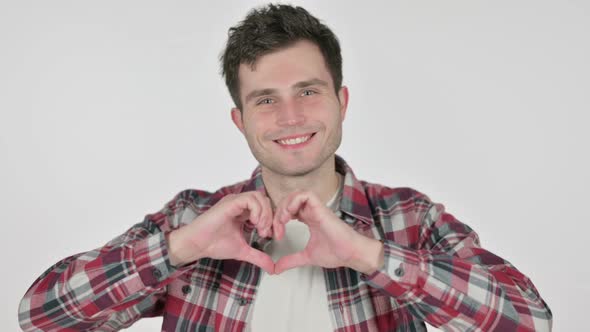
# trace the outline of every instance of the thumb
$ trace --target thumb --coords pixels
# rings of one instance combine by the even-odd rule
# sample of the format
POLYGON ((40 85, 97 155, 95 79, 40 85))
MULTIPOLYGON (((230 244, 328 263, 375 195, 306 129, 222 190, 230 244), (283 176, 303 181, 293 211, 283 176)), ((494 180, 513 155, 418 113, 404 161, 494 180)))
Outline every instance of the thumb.
POLYGON ((309 260, 306 255, 304 251, 302 251, 290 255, 281 257, 275 264, 275 271, 274 269, 275 274, 279 274, 287 270, 297 267, 307 265, 309 264, 309 260))
POLYGON ((236 258, 239 260, 245 261, 258 266, 264 270, 269 274, 275 274, 275 265, 270 256, 263 252, 248 246, 243 250, 241 250, 241 254, 236 258))

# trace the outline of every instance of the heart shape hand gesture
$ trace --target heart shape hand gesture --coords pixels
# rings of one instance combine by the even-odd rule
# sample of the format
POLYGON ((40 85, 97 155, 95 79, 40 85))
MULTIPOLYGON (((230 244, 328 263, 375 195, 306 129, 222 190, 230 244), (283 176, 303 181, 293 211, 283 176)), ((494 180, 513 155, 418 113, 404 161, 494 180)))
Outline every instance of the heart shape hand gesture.
POLYGON ((282 257, 275 263, 275 274, 300 266, 311 265, 332 268, 350 265, 359 255, 357 242, 365 238, 339 219, 312 191, 296 191, 284 198, 277 206, 273 220, 273 231, 276 239, 281 240, 285 234, 285 225, 295 219, 307 225, 310 232, 310 237, 306 246, 302 251, 282 257))
POLYGON ((276 274, 299 266, 310 265, 332 268, 344 266, 367 273, 381 267, 383 259, 382 245, 379 241, 363 236, 342 221, 310 191, 297 191, 290 194, 279 203, 273 216, 269 198, 256 191, 227 195, 216 204, 189 224, 168 234, 169 255, 172 265, 182 265, 206 257, 217 259, 235 259, 249 262, 260 267, 270 274, 276 274), (310 238, 306 246, 302 251, 282 257, 275 264, 268 254, 250 247, 243 236, 242 227, 244 222, 250 222, 261 236, 274 237, 279 240, 285 236, 285 224, 295 219, 308 225, 310 232, 310 238))

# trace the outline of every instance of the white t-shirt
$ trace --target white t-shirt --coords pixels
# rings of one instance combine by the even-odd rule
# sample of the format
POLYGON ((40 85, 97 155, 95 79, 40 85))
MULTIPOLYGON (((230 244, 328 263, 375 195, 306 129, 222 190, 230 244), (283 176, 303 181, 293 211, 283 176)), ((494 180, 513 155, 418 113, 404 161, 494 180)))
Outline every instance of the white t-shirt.
MULTIPOLYGON (((333 331, 333 327, 327 301, 327 294, 323 268, 316 266, 303 266, 286 271, 278 275, 269 275, 263 270, 254 303, 249 314, 249 323, 246 330, 254 332, 300 331, 333 331)), ((310 236, 308 227, 303 223, 297 220, 292 220, 285 225, 285 237, 280 241, 272 240, 264 251, 276 262, 280 257, 300 251, 305 248, 310 236)), ((339 188, 327 205, 338 212, 340 194, 343 182, 341 178, 339 188)))

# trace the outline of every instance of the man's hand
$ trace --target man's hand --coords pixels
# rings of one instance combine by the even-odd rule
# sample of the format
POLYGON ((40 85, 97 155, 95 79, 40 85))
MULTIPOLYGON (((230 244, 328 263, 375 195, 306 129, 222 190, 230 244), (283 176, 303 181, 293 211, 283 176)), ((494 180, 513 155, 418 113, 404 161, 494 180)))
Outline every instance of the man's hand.
POLYGON ((251 247, 247 244, 243 235, 243 223, 248 220, 253 224, 261 236, 272 237, 271 229, 273 216, 269 198, 264 196, 259 192, 254 191, 237 194, 231 194, 224 197, 216 204, 204 213, 197 217, 189 224, 171 232, 168 237, 169 253, 171 263, 176 266, 182 265, 206 257, 217 259, 233 259, 250 262, 260 267, 270 274, 274 274, 274 263, 268 255, 251 247))
POLYGON ((273 221, 273 226, 275 238, 282 239, 285 231, 285 224, 293 219, 297 219, 307 225, 310 230, 310 238, 304 250, 294 254, 282 257, 276 262, 274 272, 277 274, 292 268, 305 265, 312 265, 330 268, 345 266, 368 274, 380 268, 383 264, 383 247, 381 242, 361 235, 337 217, 329 208, 324 205, 314 193, 307 191, 297 191, 290 194, 279 203, 276 209, 273 221))

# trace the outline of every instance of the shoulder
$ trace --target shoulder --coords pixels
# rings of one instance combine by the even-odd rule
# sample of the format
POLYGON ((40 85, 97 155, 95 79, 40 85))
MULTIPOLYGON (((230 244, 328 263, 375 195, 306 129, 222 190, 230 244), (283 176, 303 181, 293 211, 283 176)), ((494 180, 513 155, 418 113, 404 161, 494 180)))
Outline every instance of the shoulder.
POLYGON ((360 182, 364 189, 365 193, 370 205, 378 209, 381 209, 389 211, 397 209, 407 210, 408 209, 413 209, 423 211, 429 209, 434 204, 427 195, 411 187, 393 187, 361 180, 360 182))
MULTIPOLYGON (((390 187, 378 184, 361 181, 364 187, 369 204, 375 217, 385 223, 400 223, 407 227, 411 225, 427 228, 437 228, 441 230, 465 233, 474 232, 469 226, 461 222, 452 214, 447 211, 445 205, 439 202, 432 201, 429 196, 413 188, 407 187, 390 187)), ((401 226, 398 225, 393 228, 401 226)))
POLYGON ((213 206, 226 195, 241 192, 246 182, 242 181, 231 185, 225 186, 215 191, 210 191, 199 189, 185 189, 179 192, 158 211, 147 215, 144 221, 149 227, 158 227, 162 229, 174 229, 183 225, 189 224, 190 222, 213 206))
POLYGON ((215 204, 225 196, 231 194, 237 194, 241 192, 248 180, 243 181, 239 182, 222 187, 214 191, 209 191, 198 189, 185 189, 177 194, 172 201, 177 204, 197 210, 206 210, 215 204))
POLYGON ((400 245, 417 249, 422 246, 421 242, 431 234, 433 229, 428 217, 432 210, 437 204, 433 203, 427 195, 413 188, 407 187, 393 187, 361 181, 366 193, 376 227, 383 238, 391 240, 400 245))

